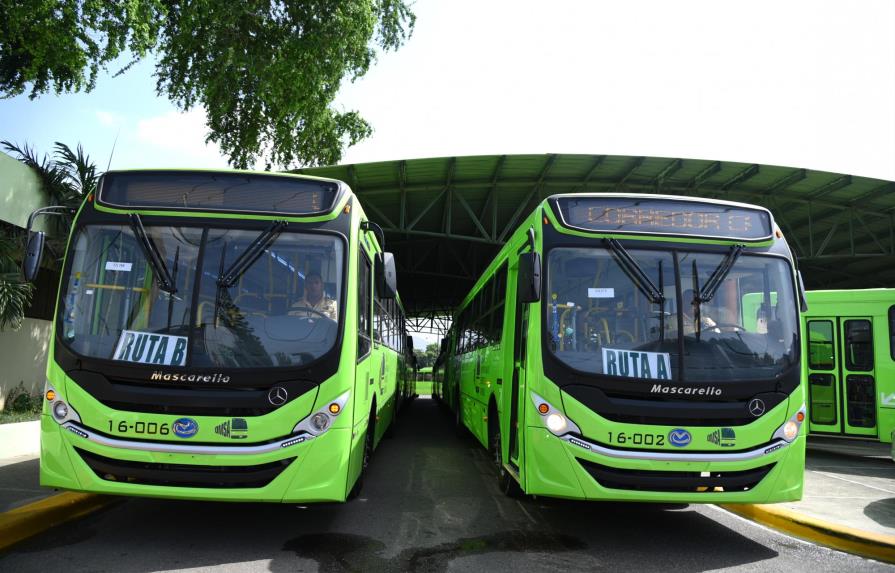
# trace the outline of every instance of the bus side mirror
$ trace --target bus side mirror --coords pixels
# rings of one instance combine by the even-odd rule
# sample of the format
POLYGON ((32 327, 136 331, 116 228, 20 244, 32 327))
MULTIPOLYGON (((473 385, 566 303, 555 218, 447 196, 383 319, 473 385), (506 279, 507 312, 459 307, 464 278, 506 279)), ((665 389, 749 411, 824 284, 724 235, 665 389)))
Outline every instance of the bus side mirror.
POLYGON ((441 339, 440 349, 440 353, 446 353, 449 343, 449 337, 445 337, 441 339))
POLYGON ((378 297, 384 299, 394 299, 397 294, 397 287, 396 268, 393 253, 382 252, 377 254, 376 259, 376 272, 378 297))
POLYGON ((520 302, 527 303, 536 302, 540 300, 541 285, 541 263, 539 254, 535 252, 530 252, 520 255, 519 261, 518 284, 518 297, 520 302))
POLYGON ((29 233, 25 255, 22 265, 23 274, 28 282, 33 282, 36 278, 39 271, 42 259, 46 234, 42 231, 33 231, 29 233))

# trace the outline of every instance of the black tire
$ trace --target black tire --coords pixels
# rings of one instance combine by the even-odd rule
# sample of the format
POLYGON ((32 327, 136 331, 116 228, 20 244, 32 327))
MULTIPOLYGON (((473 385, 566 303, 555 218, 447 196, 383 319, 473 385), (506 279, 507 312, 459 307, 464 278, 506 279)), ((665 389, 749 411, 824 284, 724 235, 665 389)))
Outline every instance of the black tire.
POLYGON ((519 484, 516 480, 504 466, 502 458, 502 441, 500 427, 500 422, 496 410, 492 408, 489 415, 489 449, 495 468, 497 476, 497 484, 500 491, 506 496, 512 498, 517 498, 521 497, 523 493, 519 484))
POLYGON ((368 426, 364 442, 364 446, 361 471, 354 485, 348 495, 348 499, 354 499, 358 497, 363 489, 364 481, 372 455, 375 437, 375 407, 371 412, 368 422, 368 426))

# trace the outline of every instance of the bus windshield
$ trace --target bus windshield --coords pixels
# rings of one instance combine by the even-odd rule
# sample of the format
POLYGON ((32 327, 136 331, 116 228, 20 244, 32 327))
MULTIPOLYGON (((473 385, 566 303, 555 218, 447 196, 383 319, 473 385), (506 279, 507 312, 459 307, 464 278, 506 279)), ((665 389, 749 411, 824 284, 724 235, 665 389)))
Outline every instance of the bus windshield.
POLYGON ((72 241, 71 266, 60 304, 62 341, 81 356, 152 365, 229 368, 293 367, 305 365, 331 350, 337 338, 343 273, 343 242, 333 236, 282 231, 269 237, 263 250, 256 245, 262 230, 147 225, 142 233, 133 225, 90 225, 81 228, 72 241), (159 260, 150 262, 153 251, 159 260))
POLYGON ((544 333, 549 348, 560 361, 576 370, 591 374, 655 380, 720 383, 726 380, 773 380, 797 361, 797 319, 790 268, 783 258, 759 255, 635 249, 626 252, 636 269, 614 248, 555 248, 548 254, 546 317, 544 333), (655 294, 643 282, 659 290, 655 294))

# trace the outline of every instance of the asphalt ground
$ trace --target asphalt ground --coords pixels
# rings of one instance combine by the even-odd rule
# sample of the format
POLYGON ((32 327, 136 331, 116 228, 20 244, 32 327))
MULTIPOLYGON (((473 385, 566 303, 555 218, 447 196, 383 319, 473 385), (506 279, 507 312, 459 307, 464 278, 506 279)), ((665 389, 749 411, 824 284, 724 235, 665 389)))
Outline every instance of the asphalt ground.
POLYGON ((895 567, 797 540, 733 515, 714 506, 579 502, 547 499, 508 500, 497 491, 494 470, 484 449, 470 438, 455 438, 450 421, 431 400, 419 399, 401 414, 395 438, 384 441, 375 453, 361 498, 345 504, 306 506, 190 502, 128 498, 18 544, 0 555, 0 571, 250 571, 427 571, 671 571, 836 571, 894 571, 895 567))

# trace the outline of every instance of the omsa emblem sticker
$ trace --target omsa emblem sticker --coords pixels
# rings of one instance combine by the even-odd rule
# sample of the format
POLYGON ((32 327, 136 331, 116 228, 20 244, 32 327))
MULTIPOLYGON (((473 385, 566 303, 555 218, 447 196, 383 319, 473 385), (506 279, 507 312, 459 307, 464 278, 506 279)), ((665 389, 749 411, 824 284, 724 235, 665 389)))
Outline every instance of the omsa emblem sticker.
POLYGON ((198 432, 199 427, 197 422, 190 418, 181 418, 174 421, 172 428, 175 435, 181 438, 190 438, 198 432))
POLYGON ((707 441, 721 447, 734 447, 736 442, 736 434, 734 428, 719 428, 708 434, 707 441))
POLYGON ((669 441, 671 444, 677 447, 685 447, 691 443, 692 437, 689 431, 679 428, 670 431, 668 435, 669 441))

